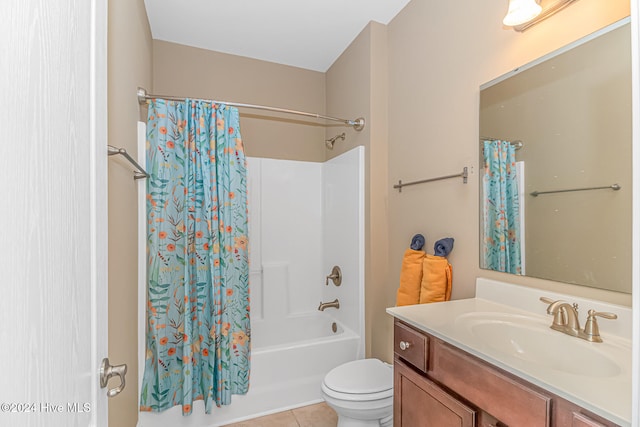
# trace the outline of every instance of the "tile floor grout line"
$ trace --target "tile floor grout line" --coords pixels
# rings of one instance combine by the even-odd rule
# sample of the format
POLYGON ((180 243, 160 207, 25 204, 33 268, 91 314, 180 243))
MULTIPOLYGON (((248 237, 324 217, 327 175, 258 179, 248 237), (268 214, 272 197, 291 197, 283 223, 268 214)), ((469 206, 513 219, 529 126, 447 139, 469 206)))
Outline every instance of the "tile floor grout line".
POLYGON ((298 419, 298 418, 295 413, 295 411, 291 410, 290 411, 295 420, 298 427, 301 427, 300 422, 298 419))
POLYGON ((335 427, 337 424, 337 414, 324 402, 319 403, 292 409, 264 416, 246 420, 239 423, 228 424, 222 427, 259 427, 264 424, 264 426, 274 426, 275 418, 285 415, 287 419, 287 425, 294 427, 335 427), (318 418, 318 409, 325 413, 318 418), (308 417, 309 411, 316 414, 310 418, 308 417))

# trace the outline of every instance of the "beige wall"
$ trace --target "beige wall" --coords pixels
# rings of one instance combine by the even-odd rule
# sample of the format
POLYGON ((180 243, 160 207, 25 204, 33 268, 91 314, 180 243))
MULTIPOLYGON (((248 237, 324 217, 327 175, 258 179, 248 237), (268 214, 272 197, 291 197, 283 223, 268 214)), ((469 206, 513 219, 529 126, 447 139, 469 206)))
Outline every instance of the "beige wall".
MULTIPOLYGON (((324 73, 186 46, 167 42, 153 40, 153 85, 155 94, 211 99, 233 102, 264 105, 322 114, 325 109, 325 80, 324 73)), ((321 161, 325 160, 324 128, 318 120, 301 116, 275 114, 258 110, 240 108, 242 138, 248 156, 310 161, 321 161)))
POLYGON ((388 280, 388 261, 387 170, 388 155, 387 130, 387 67, 388 63, 387 40, 387 26, 372 22, 358 36, 335 62, 326 73, 327 114, 348 118, 365 117, 366 125, 362 131, 346 130, 342 127, 327 128, 326 139, 344 131, 346 135, 345 141, 337 140, 333 150, 326 152, 329 159, 360 145, 365 146, 365 264, 365 327, 367 356, 379 357, 391 361, 386 352, 387 341, 378 338, 385 335, 378 332, 386 326, 385 311, 389 295, 395 294, 394 282, 388 280))
MULTIPOLYGON (((136 188, 129 165, 117 157, 109 160, 109 192, 108 196, 109 238, 109 282, 109 357, 112 364, 128 364, 127 386, 121 395, 109 401, 109 425, 116 427, 134 427, 137 421, 137 379, 138 375, 137 362, 138 337, 137 330, 137 209, 136 188)), ((136 87, 141 86, 151 89, 152 78, 151 37, 143 0, 109 0, 108 56, 108 144, 127 149, 129 153, 137 154, 137 121, 139 117, 139 109, 136 96, 136 87)))
MULTIPOLYGON (((389 191, 389 276, 398 283, 402 254, 414 233, 421 232, 427 237, 427 250, 432 251, 435 240, 447 236, 455 237, 455 247, 449 259, 453 266, 453 299, 473 297, 476 276, 482 276, 544 289, 549 289, 630 305, 629 295, 479 270, 478 264, 478 144, 479 86, 515 68, 628 15, 629 0, 582 0, 522 34, 502 27, 501 21, 506 9, 506 2, 466 2, 463 14, 457 2, 429 2, 414 0, 389 24, 389 176, 388 189, 399 179, 407 181, 457 173, 465 166, 473 167, 468 184, 464 185, 457 179, 425 184, 403 189, 402 193, 389 191)), ((385 338, 391 350, 391 331, 385 338)), ((389 297, 387 304, 391 305, 395 302, 389 297)))

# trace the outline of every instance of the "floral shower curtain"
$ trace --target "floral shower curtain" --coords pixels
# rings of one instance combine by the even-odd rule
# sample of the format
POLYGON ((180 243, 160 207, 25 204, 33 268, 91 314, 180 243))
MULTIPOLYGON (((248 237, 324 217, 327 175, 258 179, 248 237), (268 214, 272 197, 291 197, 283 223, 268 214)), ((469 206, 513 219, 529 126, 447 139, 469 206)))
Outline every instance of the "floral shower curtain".
POLYGON ((191 414, 193 401, 204 400, 206 414, 214 407, 231 403, 231 394, 245 394, 249 386, 250 342, 247 196, 246 185, 246 163, 239 128, 238 109, 228 106, 191 100, 176 102, 157 99, 149 104, 147 126, 147 167, 150 177, 147 182, 147 310, 146 359, 140 403, 140 410, 158 412, 180 404, 184 415, 191 414))
POLYGON ((483 251, 482 256, 483 268, 516 274, 521 274, 520 219, 518 186, 516 169, 515 148, 507 141, 484 141, 483 153, 484 163, 483 188, 483 251))

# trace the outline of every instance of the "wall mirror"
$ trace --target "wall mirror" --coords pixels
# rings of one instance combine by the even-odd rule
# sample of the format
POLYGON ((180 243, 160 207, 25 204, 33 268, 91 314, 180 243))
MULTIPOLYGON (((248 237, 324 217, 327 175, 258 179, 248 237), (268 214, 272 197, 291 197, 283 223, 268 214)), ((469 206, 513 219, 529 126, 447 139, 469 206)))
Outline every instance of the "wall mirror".
POLYGON ((481 86, 480 101, 480 268, 623 292, 631 293, 632 158, 631 38, 628 18, 481 86))

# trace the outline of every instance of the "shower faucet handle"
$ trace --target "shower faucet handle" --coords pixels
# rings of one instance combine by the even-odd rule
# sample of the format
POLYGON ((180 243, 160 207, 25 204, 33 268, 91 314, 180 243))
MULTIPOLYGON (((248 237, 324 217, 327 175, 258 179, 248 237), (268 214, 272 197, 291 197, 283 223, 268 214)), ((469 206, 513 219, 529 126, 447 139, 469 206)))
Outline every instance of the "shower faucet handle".
POLYGON ((333 266, 332 270, 330 275, 326 276, 326 279, 325 286, 328 286, 329 282, 329 280, 331 280, 335 286, 340 286, 342 281, 342 275, 341 270, 339 266, 333 266))

